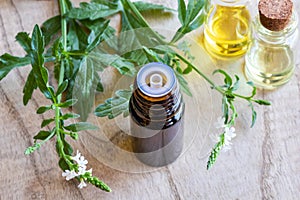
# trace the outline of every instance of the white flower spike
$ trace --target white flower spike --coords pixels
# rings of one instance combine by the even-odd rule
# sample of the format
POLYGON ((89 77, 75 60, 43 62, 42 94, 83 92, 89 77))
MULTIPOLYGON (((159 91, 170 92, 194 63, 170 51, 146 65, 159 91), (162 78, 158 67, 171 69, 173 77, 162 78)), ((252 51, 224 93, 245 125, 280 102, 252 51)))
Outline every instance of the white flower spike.
POLYGON ((62 174, 63 177, 66 177, 67 182, 68 181, 76 177, 77 176, 79 175, 73 170, 69 171, 71 170, 65 170, 62 174))
POLYGON ((83 189, 82 188, 87 186, 87 185, 82 179, 80 183, 78 186, 79 189, 83 189))
POLYGON ((214 126, 218 129, 226 127, 224 124, 225 120, 225 118, 223 117, 218 117, 216 123, 215 121, 214 126))
POLYGON ((71 159, 75 161, 76 163, 77 161, 78 166, 82 168, 86 169, 86 165, 88 162, 89 161, 85 160, 84 156, 81 156, 81 154, 77 149, 77 153, 75 157, 71 157, 71 159))

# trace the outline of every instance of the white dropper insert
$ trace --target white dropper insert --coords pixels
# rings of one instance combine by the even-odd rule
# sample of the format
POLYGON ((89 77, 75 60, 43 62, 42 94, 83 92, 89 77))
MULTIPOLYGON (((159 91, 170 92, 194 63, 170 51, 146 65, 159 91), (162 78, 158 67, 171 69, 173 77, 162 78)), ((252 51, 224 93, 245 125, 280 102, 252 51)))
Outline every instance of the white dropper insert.
POLYGON ((161 88, 163 85, 163 79, 161 75, 157 73, 152 75, 151 74, 150 81, 150 87, 153 88, 161 88))
POLYGON ((149 63, 142 67, 139 71, 136 78, 136 82, 138 87, 142 93, 150 97, 161 97, 167 94, 175 87, 176 81, 176 77, 172 68, 162 63, 157 63, 153 62, 155 63, 149 63))

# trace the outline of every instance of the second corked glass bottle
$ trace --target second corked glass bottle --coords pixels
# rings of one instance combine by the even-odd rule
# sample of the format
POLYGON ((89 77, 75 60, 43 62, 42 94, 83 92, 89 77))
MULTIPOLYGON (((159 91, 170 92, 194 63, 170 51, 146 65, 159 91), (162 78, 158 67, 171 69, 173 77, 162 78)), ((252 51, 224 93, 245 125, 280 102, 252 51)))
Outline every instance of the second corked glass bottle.
POLYGON ((298 17, 296 12, 293 8, 293 2, 290 0, 260 0, 258 7, 259 15, 253 24, 253 41, 246 55, 245 63, 245 73, 248 79, 253 82, 256 86, 267 89, 274 89, 288 82, 292 76, 296 65, 296 45, 298 38, 298 17))

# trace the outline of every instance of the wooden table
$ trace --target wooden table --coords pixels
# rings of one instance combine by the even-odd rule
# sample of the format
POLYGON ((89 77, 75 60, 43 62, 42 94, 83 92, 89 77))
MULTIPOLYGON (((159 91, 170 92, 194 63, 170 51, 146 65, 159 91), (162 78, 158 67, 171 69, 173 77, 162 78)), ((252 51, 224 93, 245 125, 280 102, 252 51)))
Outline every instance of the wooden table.
MULTIPOLYGON (((47 102, 38 92, 26 108, 22 103, 22 88, 30 67, 14 70, 0 84, 0 200, 21 199, 141 199, 248 199, 283 199, 288 200, 299 199, 300 193, 300 131, 300 72, 298 63, 295 74, 290 82, 282 88, 271 92, 262 90, 258 91, 258 97, 270 100, 274 104, 270 107, 257 106, 258 121, 253 129, 249 128, 250 113, 245 102, 238 102, 240 115, 236 127, 238 135, 234 140, 232 150, 221 154, 214 167, 209 172, 205 169, 209 147, 213 144, 207 138, 195 137, 181 157, 171 165, 147 172, 141 173, 133 173, 117 169, 101 161, 99 151, 92 145, 87 145, 92 140, 86 140, 91 136, 89 133, 83 134, 78 142, 72 143, 75 149, 79 149, 89 161, 88 166, 93 168, 93 172, 107 183, 113 189, 113 193, 105 193, 91 186, 81 190, 77 188, 78 181, 65 181, 57 164, 58 160, 55 149, 55 142, 51 141, 46 144, 37 152, 29 156, 23 156, 24 149, 33 143, 32 137, 39 129, 39 125, 44 117, 35 113, 36 109, 47 102)), ((14 37, 18 31, 30 32, 35 24, 40 23, 59 12, 57 1, 49 0, 0 0, 0 54, 7 52, 22 55, 22 51, 15 41, 14 37)), ((211 124, 220 113, 220 97, 204 87, 204 93, 199 92, 194 95, 199 98, 208 94, 213 97, 213 110, 202 114, 209 116, 211 124)), ((149 21, 153 26, 158 25, 172 28, 179 23, 169 15, 166 19, 160 21, 150 16, 149 21)), ((115 134, 120 131, 114 120, 101 119, 101 123, 108 123, 106 131, 115 134)), ((201 122, 198 134, 202 135, 201 129, 206 133, 217 131, 213 127, 201 122)), ((176 9, 177 3, 173 0, 151 0, 157 3, 161 2, 166 5, 176 9)), ((222 67, 234 72, 234 67, 228 67, 224 62, 212 62, 218 67, 222 67)), ((196 83, 206 85, 200 79, 191 84, 195 91, 198 87, 196 83)), ((109 88, 113 84, 108 81, 105 88, 109 88)), ((211 108, 211 104, 198 106, 211 108)), ((241 69, 239 60, 237 71, 241 69)), ((296 11, 300 12, 299 2, 296 11)))

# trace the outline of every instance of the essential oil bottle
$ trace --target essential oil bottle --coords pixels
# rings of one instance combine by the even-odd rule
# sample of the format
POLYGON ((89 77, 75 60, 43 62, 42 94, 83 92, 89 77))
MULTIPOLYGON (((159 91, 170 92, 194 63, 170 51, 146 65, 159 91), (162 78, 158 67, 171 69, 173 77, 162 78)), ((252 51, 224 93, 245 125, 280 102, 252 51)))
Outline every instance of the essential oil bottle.
POLYGON ((256 86, 267 89, 274 89, 288 82, 292 76, 295 68, 296 45, 298 38, 298 18, 297 14, 293 8, 293 2, 290 0, 261 0, 258 5, 259 15, 253 25, 253 42, 246 55, 245 62, 245 73, 247 78, 253 82, 256 86))
POLYGON ((183 142, 184 122, 183 118, 184 110, 184 105, 183 98, 180 92, 178 82, 172 68, 161 63, 149 63, 140 69, 134 83, 134 91, 130 99, 129 108, 131 120, 130 125, 131 133, 134 138, 133 146, 133 150, 139 160, 148 165, 156 167, 163 166, 171 163, 176 160, 181 153, 183 146, 183 142))
POLYGON ((250 36, 251 31, 249 26, 250 26, 251 19, 249 9, 251 1, 247 0, 211 0, 211 7, 208 13, 207 18, 205 22, 204 33, 204 45, 209 54, 219 59, 225 59, 242 56, 246 53, 248 47, 250 36))

